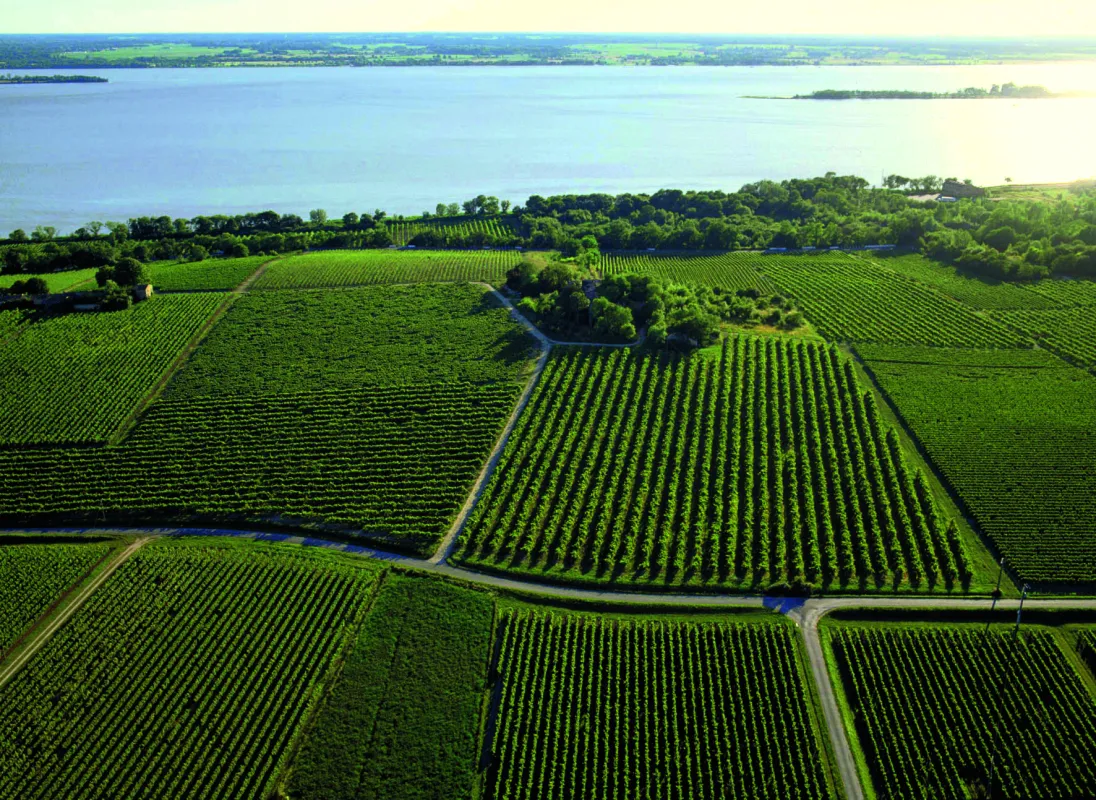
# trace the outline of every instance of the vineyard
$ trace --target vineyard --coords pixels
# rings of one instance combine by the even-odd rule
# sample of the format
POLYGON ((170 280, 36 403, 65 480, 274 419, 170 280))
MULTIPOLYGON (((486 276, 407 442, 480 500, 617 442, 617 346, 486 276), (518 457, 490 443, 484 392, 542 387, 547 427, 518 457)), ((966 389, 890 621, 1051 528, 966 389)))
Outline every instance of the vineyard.
POLYGON ((154 298, 123 311, 53 316, 34 323, 0 347, 0 436, 0 445, 86 443, 101 442, 109 438, 173 363, 183 348, 227 297, 222 294, 196 294, 154 298))
POLYGON ((1096 678, 1096 628, 1080 632, 1078 639, 1078 651, 1084 661, 1092 673, 1096 678))
POLYGON ((271 260, 271 256, 251 256, 242 258, 213 259, 197 262, 166 262, 149 264, 151 280, 156 290, 161 291, 232 290, 241 284, 264 263, 271 260))
POLYGON ((856 725, 857 733, 878 797, 940 797, 1075 798, 1096 796, 1096 702, 1049 631, 1025 631, 1015 639, 1010 632, 986 631, 982 626, 952 627, 841 627, 832 628, 830 644, 856 725))
POLYGON ((1096 368, 1096 309, 1088 307, 1076 307, 1051 311, 1014 311, 995 315, 1003 322, 1036 340, 1040 345, 1077 365, 1089 368, 1096 368))
POLYGON ((0 656, 68 589, 83 578, 94 566, 110 552, 112 544, 101 542, 82 544, 41 544, 30 538, 0 536, 0 656))
POLYGON ((447 237, 455 237, 463 242, 477 235, 483 236, 483 241, 507 239, 516 233, 512 223, 513 217, 503 218, 437 218, 400 221, 386 221, 386 225, 394 243, 400 246, 408 245, 417 234, 437 231, 447 237))
POLYGON ((17 333, 29 320, 30 316, 28 312, 22 309, 15 309, 11 310, 0 310, 0 344, 17 333))
POLYGON ((439 580, 387 575, 349 655, 292 768, 288 794, 300 800, 350 800, 361 797, 386 798, 471 798, 478 765, 477 741, 494 614, 494 599, 487 594, 461 589, 439 580))
POLYGON ((769 258, 753 252, 731 252, 715 255, 607 254, 602 257, 599 268, 603 275, 638 274, 667 279, 678 282, 714 286, 729 290, 756 289, 766 295, 776 294, 776 286, 763 275, 763 269, 769 258))
POLYGON ((495 800, 638 798, 663 800, 713 798, 821 798, 834 796, 797 655, 794 629, 791 625, 612 620, 594 616, 545 614, 537 611, 511 611, 502 619, 497 681, 501 684, 501 699, 491 744, 492 763, 487 776, 485 797, 495 800))
POLYGON ((507 271, 520 262, 521 254, 516 251, 451 251, 333 250, 291 256, 273 263, 252 286, 257 289, 319 288, 382 284, 445 282, 482 282, 498 285, 505 282, 507 271))
POLYGON ((1081 306, 1096 306, 1096 281, 1088 280, 1043 280, 1028 286, 1030 290, 1053 301, 1057 307, 1081 306))
POLYGON ((457 556, 470 564, 556 575, 570 579, 694 585, 716 583, 748 588, 783 582, 826 586, 952 588, 968 585, 973 575, 963 538, 938 510, 926 477, 904 458, 897 434, 882 421, 872 396, 860 386, 850 362, 829 346, 783 338, 734 337, 726 341, 718 358, 658 356, 622 351, 556 350, 548 364, 463 535, 457 556))
POLYGON ((153 542, 133 556, 0 692, 0 796, 21 798, 94 797, 191 797, 252 798, 266 795, 348 625, 365 599, 374 573, 368 568, 332 555, 251 542, 236 544, 201 542, 153 542))
POLYGON ((865 259, 841 253, 826 253, 807 257, 766 256, 763 270, 785 293, 795 297, 807 317, 817 330, 831 340, 926 345, 945 347, 1005 348, 1031 346, 1027 340, 998 323, 984 317, 960 303, 914 281, 897 279, 894 272, 865 259))
POLYGON ((203 521, 212 523, 277 522, 358 532, 400 549, 430 552, 461 505, 514 402, 518 389, 512 382, 487 385, 445 384, 232 398, 220 397, 154 403, 120 446, 104 449, 41 449, 0 453, 0 524, 14 525, 30 520, 100 522, 104 519, 153 523, 203 521))
POLYGON ((1096 540, 1091 536, 1096 519, 1096 379, 1043 351, 1000 353, 859 346, 858 352, 967 509, 1022 580, 1038 583, 1096 583, 1096 540))
POLYGON ((250 293, 240 298, 209 334, 167 390, 171 400, 218 395, 264 395, 377 385, 455 381, 486 382, 520 378, 531 341, 491 294, 479 286, 439 285, 408 287, 370 287, 332 292, 319 290, 272 293, 250 293))
POLYGON ((992 282, 960 272, 954 267, 937 262, 920 255, 913 254, 880 259, 877 264, 932 287, 974 308, 992 310, 1056 308, 1057 304, 1050 298, 1029 290, 1026 286, 1012 283, 992 282))
POLYGON ((45 280, 50 293, 55 293, 96 288, 95 279, 96 269, 82 269, 50 273, 38 274, 6 274, 0 275, 0 294, 17 281, 26 281, 32 278, 41 278, 45 280))

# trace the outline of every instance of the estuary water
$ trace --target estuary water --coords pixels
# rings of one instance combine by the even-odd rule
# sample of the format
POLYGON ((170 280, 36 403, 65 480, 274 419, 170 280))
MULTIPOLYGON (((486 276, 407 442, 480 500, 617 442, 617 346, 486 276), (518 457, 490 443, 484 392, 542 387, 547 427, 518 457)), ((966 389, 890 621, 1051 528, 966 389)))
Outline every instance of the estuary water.
POLYGON ((49 223, 66 232, 90 220, 122 220, 138 214, 185 216, 271 209, 302 214, 319 207, 333 215, 376 208, 407 215, 483 193, 523 203, 530 194, 653 191, 664 187, 737 189, 746 182, 839 172, 856 174, 878 183, 883 174, 956 176, 982 183, 1068 181, 1096 176, 1096 99, 830 102, 748 99, 749 95, 789 95, 823 89, 898 89, 948 91, 997 83, 1042 84, 1055 91, 1096 91, 1096 63, 958 67, 811 67, 779 68, 625 67, 299 68, 64 70, 107 77, 110 83, 0 86, 0 231, 49 223))

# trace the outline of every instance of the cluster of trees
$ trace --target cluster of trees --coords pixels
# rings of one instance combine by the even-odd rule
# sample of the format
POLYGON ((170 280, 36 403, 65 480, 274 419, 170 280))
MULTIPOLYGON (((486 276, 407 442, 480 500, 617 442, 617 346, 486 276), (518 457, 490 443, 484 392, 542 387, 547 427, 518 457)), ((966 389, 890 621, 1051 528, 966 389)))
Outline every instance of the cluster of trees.
POLYGON ((24 295, 35 296, 49 294, 49 288, 47 283, 42 277, 32 277, 25 281, 19 280, 12 283, 10 287, 0 290, 0 293, 4 293, 14 295, 24 295))
MULTIPOLYGON (((516 247, 550 250, 577 257, 595 250, 671 250, 678 251, 857 246, 888 244, 916 248, 978 274, 1001 279, 1029 279, 1051 274, 1096 275, 1096 190, 1089 189, 1056 199, 976 199, 947 204, 914 201, 906 195, 939 193, 944 182, 934 175, 918 179, 890 175, 883 188, 872 188, 861 178, 828 173, 820 178, 748 183, 737 192, 662 190, 651 194, 531 196, 523 208, 483 195, 462 204, 439 204, 436 215, 420 220, 428 223, 444 210, 445 232, 421 231, 412 242, 421 247, 516 247), (450 226, 454 212, 462 212, 477 224, 450 226), (507 212, 514 225, 483 225, 507 212)), ((3 247, 3 272, 20 273, 115 264, 121 256, 149 260, 290 252, 304 249, 386 247, 394 243, 385 212, 349 213, 334 221, 318 208, 307 219, 271 211, 233 216, 200 216, 189 220, 142 216, 123 223, 89 223, 61 242, 50 227, 39 227, 31 237, 17 230, 3 247)))

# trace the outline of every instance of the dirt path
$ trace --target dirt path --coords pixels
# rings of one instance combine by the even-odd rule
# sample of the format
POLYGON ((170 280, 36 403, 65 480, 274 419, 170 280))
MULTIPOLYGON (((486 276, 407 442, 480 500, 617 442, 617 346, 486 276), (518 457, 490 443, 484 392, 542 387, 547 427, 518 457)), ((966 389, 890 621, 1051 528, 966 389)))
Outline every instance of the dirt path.
POLYGON ((249 276, 238 286, 232 291, 236 294, 241 294, 246 293, 253 283, 261 277, 270 265, 280 260, 282 257, 276 257, 264 262, 249 276))
POLYGON ((129 545, 45 625, 24 648, 0 668, 0 690, 4 687, 14 676, 49 640, 118 568, 151 539, 142 536, 129 545))

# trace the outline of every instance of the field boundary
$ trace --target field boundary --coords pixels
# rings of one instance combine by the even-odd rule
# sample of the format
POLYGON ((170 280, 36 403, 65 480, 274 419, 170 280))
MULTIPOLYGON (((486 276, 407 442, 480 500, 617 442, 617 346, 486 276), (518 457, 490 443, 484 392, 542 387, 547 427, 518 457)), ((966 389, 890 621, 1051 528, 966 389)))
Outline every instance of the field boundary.
POLYGON ((140 537, 123 550, 55 616, 28 641, 23 649, 0 670, 0 690, 4 687, 19 671, 52 637, 111 575, 125 562, 150 540, 148 537, 140 537))
MULTIPOLYGON (((228 309, 236 301, 236 293, 230 292, 225 294, 224 300, 180 351, 155 384, 134 406, 131 411, 107 441, 107 446, 115 446, 124 439, 136 424, 141 415, 163 392, 172 378, 228 309)), ((220 292, 209 292, 215 294, 220 292)))

